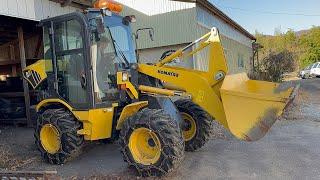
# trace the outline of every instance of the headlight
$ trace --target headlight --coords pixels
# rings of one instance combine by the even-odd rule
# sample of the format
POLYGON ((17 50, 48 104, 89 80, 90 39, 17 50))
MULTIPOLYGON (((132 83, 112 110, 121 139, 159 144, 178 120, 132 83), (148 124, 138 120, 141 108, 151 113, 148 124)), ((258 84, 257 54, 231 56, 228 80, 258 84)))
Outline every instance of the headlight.
POLYGON ((128 74, 127 73, 123 73, 122 76, 122 81, 128 81, 128 74))

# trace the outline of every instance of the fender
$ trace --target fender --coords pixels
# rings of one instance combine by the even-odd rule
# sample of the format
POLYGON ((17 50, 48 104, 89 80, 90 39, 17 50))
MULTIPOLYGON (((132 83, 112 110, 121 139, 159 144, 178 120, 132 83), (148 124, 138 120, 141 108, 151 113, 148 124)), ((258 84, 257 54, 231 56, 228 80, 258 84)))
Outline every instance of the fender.
POLYGON ((141 109, 147 106, 148 105, 148 101, 138 101, 140 102, 136 102, 128 105, 124 107, 119 118, 117 123, 116 130, 120 130, 122 127, 122 126, 126 119, 136 113, 141 109))
POLYGON ((39 112, 41 109, 42 108, 48 105, 53 104, 60 104, 67 108, 71 113, 73 110, 73 109, 69 104, 64 101, 60 99, 53 98, 51 99, 47 99, 43 100, 39 103, 38 104, 36 107, 36 112, 39 112))

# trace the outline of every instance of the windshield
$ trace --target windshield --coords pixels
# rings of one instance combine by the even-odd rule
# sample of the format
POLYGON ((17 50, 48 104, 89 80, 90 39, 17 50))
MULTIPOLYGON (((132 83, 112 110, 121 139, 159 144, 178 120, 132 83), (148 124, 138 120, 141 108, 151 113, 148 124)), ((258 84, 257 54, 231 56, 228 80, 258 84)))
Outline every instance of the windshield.
POLYGON ((122 50, 122 52, 129 63, 136 63, 137 61, 132 39, 131 27, 123 24, 122 21, 122 17, 120 16, 114 15, 112 16, 106 16, 104 17, 104 21, 105 25, 109 28, 113 39, 115 41, 116 51, 119 57, 120 55, 122 50))
POLYGON ((316 68, 317 67, 317 63, 313 64, 312 68, 316 68))
POLYGON ((93 34, 93 41, 91 46, 91 50, 92 54, 91 55, 93 71, 94 85, 94 90, 95 100, 98 104, 100 102, 111 101, 116 100, 118 95, 116 77, 116 69, 120 67, 122 63, 117 60, 116 56, 116 52, 112 42, 112 38, 109 30, 105 27, 105 32, 101 34, 93 34))
POLYGON ((96 104, 103 104, 112 102, 118 100, 119 93, 117 87, 116 72, 120 69, 127 68, 128 63, 136 63, 136 57, 135 53, 132 39, 131 34, 131 30, 130 26, 127 26, 122 23, 122 17, 117 15, 108 16, 104 16, 104 21, 105 28, 103 33, 98 33, 96 27, 96 23, 95 19, 98 14, 93 13, 89 14, 90 24, 92 28, 91 35, 91 53, 93 76, 94 96, 94 100, 96 104))

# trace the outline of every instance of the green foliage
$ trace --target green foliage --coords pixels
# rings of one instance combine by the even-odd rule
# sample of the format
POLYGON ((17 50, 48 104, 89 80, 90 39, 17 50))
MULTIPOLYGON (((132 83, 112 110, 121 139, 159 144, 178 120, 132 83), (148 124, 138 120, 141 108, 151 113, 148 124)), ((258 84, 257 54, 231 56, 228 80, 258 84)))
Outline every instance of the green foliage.
POLYGON ((291 28, 285 33, 281 33, 280 29, 275 29, 275 35, 273 36, 268 35, 264 35, 256 31, 257 42, 265 47, 259 51, 260 61, 262 61, 272 53, 279 53, 286 50, 293 54, 293 61, 298 63, 293 63, 300 66, 295 68, 296 70, 301 69, 315 62, 320 61, 320 27, 314 27, 309 30, 301 33, 297 35, 291 28))
POLYGON ((300 40, 300 44, 302 45, 305 50, 305 51, 300 58, 301 65, 304 67, 310 65, 310 64, 315 62, 320 61, 320 27, 313 27, 308 34, 302 36, 300 40))

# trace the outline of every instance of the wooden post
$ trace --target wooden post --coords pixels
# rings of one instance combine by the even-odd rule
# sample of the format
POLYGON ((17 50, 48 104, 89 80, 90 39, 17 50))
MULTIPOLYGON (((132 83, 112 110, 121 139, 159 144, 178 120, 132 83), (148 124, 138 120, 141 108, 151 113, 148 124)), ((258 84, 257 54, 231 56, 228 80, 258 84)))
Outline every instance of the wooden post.
POLYGON ((11 73, 13 77, 17 77, 17 66, 16 65, 12 65, 11 69, 11 73))
MULTIPOLYGON (((27 66, 26 65, 25 48, 24 43, 23 29, 20 25, 17 29, 18 33, 18 37, 19 47, 21 63, 21 69, 23 69, 27 66)), ((26 114, 27 120, 27 124, 30 128, 32 125, 32 123, 30 115, 30 97, 28 85, 27 81, 24 78, 23 80, 24 96, 25 102, 26 114)))
MULTIPOLYGON (((11 45, 9 45, 9 48, 10 60, 15 60, 15 56, 14 47, 11 43, 11 45)), ((12 65, 11 69, 12 75, 13 77, 17 77, 17 67, 15 63, 14 65, 12 65)))

